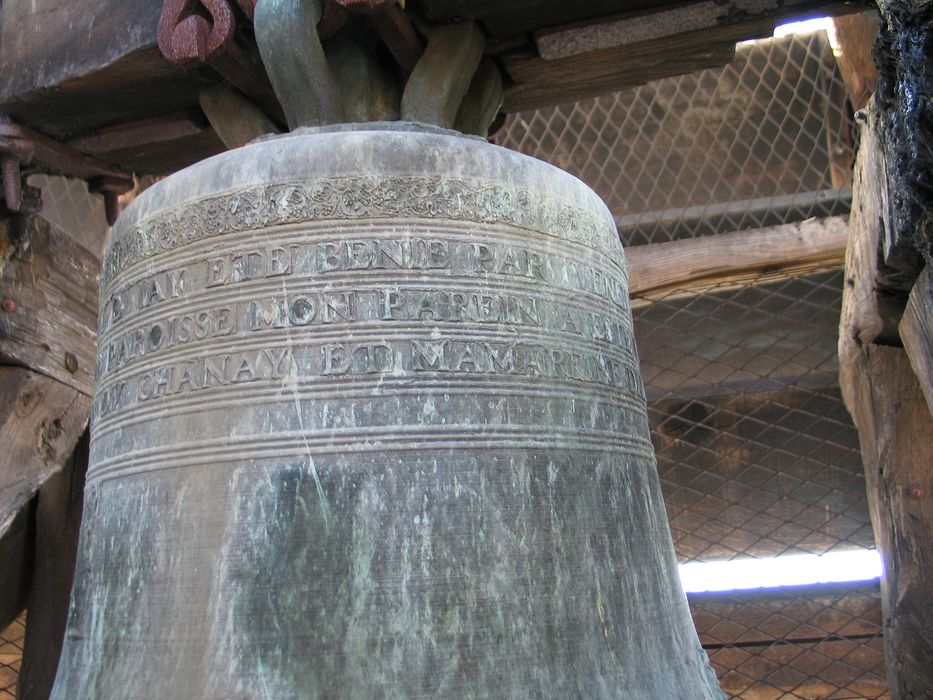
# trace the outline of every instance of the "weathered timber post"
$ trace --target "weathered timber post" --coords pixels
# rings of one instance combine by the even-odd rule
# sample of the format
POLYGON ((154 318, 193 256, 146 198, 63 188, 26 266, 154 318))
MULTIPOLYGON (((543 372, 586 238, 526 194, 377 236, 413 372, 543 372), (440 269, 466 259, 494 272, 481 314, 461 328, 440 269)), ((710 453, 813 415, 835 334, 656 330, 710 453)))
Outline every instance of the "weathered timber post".
MULTIPOLYGON (((367 13, 399 10, 394 1, 341 2, 361 11, 325 42, 311 29, 323 17, 320 1, 269 0, 256 6, 256 38, 292 130, 203 161, 156 184, 133 202, 114 227, 102 273, 96 389, 81 541, 66 640, 53 697, 557 697, 719 698, 720 694, 681 592, 654 461, 633 335, 624 256, 610 212, 585 184, 552 166, 447 128, 459 123, 485 135, 503 97, 495 63, 483 60, 484 35, 478 25, 419 26, 426 42, 396 14, 390 26, 367 13), (383 67, 369 44, 391 30, 406 38, 398 66, 383 67), (400 114, 404 121, 335 124, 347 115, 400 114)), ((230 144, 263 124, 251 109, 245 123, 223 125, 230 144)), ((201 93, 206 105, 235 96, 201 93)))
POLYGON ((886 659, 892 698, 933 698, 933 588, 928 580, 933 562, 933 441, 933 297, 930 293, 931 247, 933 240, 933 191, 929 186, 933 169, 933 76, 929 69, 933 35, 933 6, 928 2, 881 2, 882 26, 876 53, 879 63, 879 86, 873 102, 861 113, 861 138, 856 170, 840 334, 840 382, 847 405, 858 427, 876 543, 885 562, 882 581, 886 659))
POLYGON ((48 698, 62 644, 77 540, 86 452, 73 454, 90 416, 99 265, 98 259, 50 224, 32 213, 0 219, 0 559, 5 563, 0 572, 0 628, 4 626, 28 604, 30 611, 18 698, 48 698))

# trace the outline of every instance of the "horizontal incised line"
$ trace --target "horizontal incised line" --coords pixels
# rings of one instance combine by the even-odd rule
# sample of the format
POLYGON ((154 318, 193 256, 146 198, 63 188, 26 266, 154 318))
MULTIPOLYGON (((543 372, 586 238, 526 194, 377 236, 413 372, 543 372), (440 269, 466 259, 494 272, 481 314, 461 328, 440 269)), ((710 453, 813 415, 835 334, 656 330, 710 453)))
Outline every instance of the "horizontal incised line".
POLYGON ((506 449, 597 449, 601 451, 620 451, 653 460, 654 455, 651 443, 646 440, 625 438, 606 431, 594 432, 561 429, 551 425, 520 426, 508 431, 503 425, 494 431, 485 426, 462 426, 460 430, 454 430, 458 426, 446 425, 443 431, 426 431, 422 426, 397 426, 380 431, 369 428, 349 430, 332 430, 326 435, 316 436, 294 431, 252 436, 245 439, 232 437, 153 448, 124 454, 93 464, 88 474, 88 483, 113 477, 156 470, 154 466, 164 462, 166 467, 190 467, 224 461, 300 457, 309 458, 314 455, 362 452, 407 451, 471 448, 506 449), (538 432, 540 437, 532 437, 533 432, 538 432))
MULTIPOLYGON (((466 387, 453 386, 441 377, 435 381, 446 381, 441 385, 409 380, 387 379, 379 384, 380 394, 374 394, 372 377, 357 377, 353 380, 343 379, 339 385, 306 386, 299 388, 269 387, 268 383, 275 380, 238 385, 235 397, 218 397, 217 392, 208 389, 189 394, 177 394, 152 402, 133 403, 132 408, 118 409, 95 423, 93 430, 96 437, 102 437, 118 429, 123 429, 152 420, 153 413, 164 417, 199 413, 207 406, 218 411, 235 406, 261 404, 265 398, 281 397, 282 402, 293 404, 294 400, 310 400, 325 401, 333 399, 373 398, 390 399, 395 396, 433 396, 472 394, 494 398, 502 396, 517 396, 587 400, 597 395, 609 402, 625 406, 647 419, 643 400, 618 388, 576 380, 560 380, 565 388, 529 385, 523 376, 507 382, 499 376, 470 377, 474 381, 466 387), (162 401, 169 401, 172 408, 167 412, 162 401), (361 388, 350 388, 355 384, 362 384, 361 388), (510 386, 521 385, 514 389, 503 389, 510 386), (575 385, 580 389, 577 393, 572 390, 575 385), (409 386, 415 382, 422 386, 409 386)), ((466 383, 470 379, 457 377, 458 383, 466 383)))

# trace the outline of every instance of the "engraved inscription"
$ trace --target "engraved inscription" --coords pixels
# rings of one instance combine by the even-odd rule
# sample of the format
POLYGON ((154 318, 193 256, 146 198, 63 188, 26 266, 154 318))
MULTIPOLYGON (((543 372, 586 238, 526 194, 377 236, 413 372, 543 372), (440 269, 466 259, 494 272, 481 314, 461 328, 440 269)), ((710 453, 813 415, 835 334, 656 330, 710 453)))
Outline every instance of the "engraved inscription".
POLYGON ((321 377, 335 378, 378 374, 388 377, 408 377, 427 374, 509 376, 575 381, 610 386, 644 395, 634 359, 606 349, 579 350, 542 343, 443 339, 426 337, 408 340, 310 343, 215 354, 157 366, 100 387, 95 404, 95 420, 133 403, 224 386, 261 381, 280 381, 286 377, 298 378, 321 377))
MULTIPOLYGON (((463 281, 487 282, 499 276, 533 285, 545 285, 575 292, 585 292, 610 301, 623 313, 629 310, 624 278, 601 272, 592 264, 502 244, 470 243, 427 237, 413 237, 406 239, 375 239, 338 242, 312 242, 238 250, 193 261, 184 266, 150 275, 121 287, 102 300, 100 319, 100 336, 105 339, 110 328, 169 301, 176 306, 178 301, 206 294, 212 290, 251 283, 268 287, 278 280, 286 287, 294 282, 329 285, 329 274, 353 272, 357 282, 366 282, 366 271, 429 271, 446 270, 463 281)), ((475 294, 464 286, 463 294, 475 294)))
POLYGON ((139 358, 200 342, 216 342, 233 335, 242 337, 257 333, 273 333, 278 330, 304 327, 360 324, 379 325, 396 322, 513 328, 539 329, 614 345, 630 355, 635 355, 633 335, 628 324, 617 315, 609 316, 556 299, 547 299, 521 294, 483 293, 465 290, 430 291, 425 289, 378 288, 358 291, 302 292, 243 299, 213 308, 186 311, 138 325, 119 335, 110 334, 102 338, 98 356, 97 377, 101 380, 139 358))
POLYGON ((484 181, 422 176, 387 176, 330 178, 253 187, 201 200, 188 206, 152 215, 130 230, 118 232, 102 269, 102 284, 104 288, 124 269, 148 257, 217 236, 298 222, 385 219, 435 219, 511 225, 556 235, 588 245, 621 259, 622 251, 611 219, 543 195, 484 181))

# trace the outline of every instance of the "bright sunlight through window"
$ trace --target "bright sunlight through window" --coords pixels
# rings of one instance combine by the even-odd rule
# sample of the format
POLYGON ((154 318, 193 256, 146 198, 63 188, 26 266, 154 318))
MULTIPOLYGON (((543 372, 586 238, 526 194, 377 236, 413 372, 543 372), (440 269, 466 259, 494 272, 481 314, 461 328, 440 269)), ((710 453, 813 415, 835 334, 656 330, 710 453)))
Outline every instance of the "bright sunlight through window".
POLYGON ((680 566, 680 575, 684 590, 688 593, 769 588, 818 584, 867 581, 879 578, 882 571, 881 557, 876 550, 857 550, 827 553, 823 555, 791 555, 760 559, 740 559, 716 562, 689 563, 680 566))

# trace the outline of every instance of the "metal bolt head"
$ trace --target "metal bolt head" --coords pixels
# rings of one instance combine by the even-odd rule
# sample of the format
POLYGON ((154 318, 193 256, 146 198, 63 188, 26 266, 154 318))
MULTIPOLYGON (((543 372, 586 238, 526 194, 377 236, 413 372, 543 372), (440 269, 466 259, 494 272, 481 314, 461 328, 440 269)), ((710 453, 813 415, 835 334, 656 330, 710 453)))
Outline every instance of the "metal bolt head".
POLYGON ((69 351, 64 354, 64 363, 66 368, 69 372, 73 374, 77 371, 78 367, 78 361, 76 357, 72 352, 69 351))
POLYGON ((917 500, 924 498, 925 492, 922 486, 918 484, 911 484, 908 488, 908 494, 912 499, 917 500))
POLYGON ((9 313, 13 313, 16 311, 17 305, 13 299, 8 298, 3 300, 2 304, 2 308, 4 312, 9 313))

